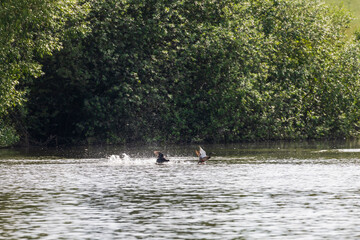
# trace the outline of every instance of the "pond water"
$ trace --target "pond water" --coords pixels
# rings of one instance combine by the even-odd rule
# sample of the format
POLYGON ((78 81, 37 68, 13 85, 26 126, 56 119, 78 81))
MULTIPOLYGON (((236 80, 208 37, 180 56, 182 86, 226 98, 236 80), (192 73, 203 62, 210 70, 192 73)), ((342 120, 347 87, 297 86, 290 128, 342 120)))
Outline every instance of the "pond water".
POLYGON ((196 145, 168 146, 97 147, 62 149, 0 149, 0 239, 223 239, 360 239, 360 142, 338 142, 310 142, 290 143, 282 142, 253 144, 203 145, 204 150, 216 154, 204 165, 197 165, 195 153, 196 145), (156 165, 153 150, 160 150, 171 160, 168 164, 156 165))

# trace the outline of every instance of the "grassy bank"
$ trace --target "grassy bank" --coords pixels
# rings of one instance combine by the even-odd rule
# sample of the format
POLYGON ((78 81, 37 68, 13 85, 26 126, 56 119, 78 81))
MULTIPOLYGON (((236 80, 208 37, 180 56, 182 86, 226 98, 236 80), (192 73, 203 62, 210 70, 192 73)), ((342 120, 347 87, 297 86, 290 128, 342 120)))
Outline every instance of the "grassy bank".
POLYGON ((346 0, 342 1, 336 0, 325 0, 326 3, 333 5, 343 6, 350 11, 355 19, 354 19, 350 29, 349 30, 350 33, 354 33, 355 31, 360 29, 360 0, 346 0))

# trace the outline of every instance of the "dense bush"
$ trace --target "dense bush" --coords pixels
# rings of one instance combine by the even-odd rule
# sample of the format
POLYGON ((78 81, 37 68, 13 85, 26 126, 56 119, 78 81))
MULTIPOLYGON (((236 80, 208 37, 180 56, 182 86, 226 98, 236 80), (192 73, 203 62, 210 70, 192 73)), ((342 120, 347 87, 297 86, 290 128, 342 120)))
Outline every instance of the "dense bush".
POLYGON ((19 139, 19 135, 16 132, 15 128, 8 123, 3 122, 3 120, 1 120, 0 123, 0 147, 6 147, 16 143, 19 139))
MULTIPOLYGON (((4 0, 0 2, 0 107, 0 146, 12 145, 19 138, 13 126, 15 121, 18 130, 22 129, 20 134, 26 134, 26 126, 18 126, 22 120, 17 118, 17 114, 13 111, 26 111, 22 106, 26 100, 27 86, 34 80, 36 85, 36 78, 42 75, 41 66, 38 60, 47 55, 51 55, 52 52, 61 49, 61 38, 66 37, 65 32, 71 32, 75 27, 65 25, 68 19, 75 23, 77 19, 82 21, 87 9, 85 4, 78 5, 77 0, 4 0)), ((82 29, 79 25, 77 29, 82 29)))
MULTIPOLYGON (((87 33, 65 38, 62 50, 52 56, 41 59, 45 75, 26 85, 30 90, 26 121, 27 127, 32 137, 43 141, 54 135, 61 142, 76 142, 83 141, 113 143, 128 141, 179 141, 184 142, 207 141, 224 141, 345 137, 358 135, 359 113, 359 43, 343 36, 350 19, 342 10, 329 8, 318 1, 302 0, 193 0, 179 1, 157 0, 104 0, 91 2, 91 11, 83 20, 92 29, 87 33)), ((71 26, 79 22, 71 21, 67 24, 71 26)))

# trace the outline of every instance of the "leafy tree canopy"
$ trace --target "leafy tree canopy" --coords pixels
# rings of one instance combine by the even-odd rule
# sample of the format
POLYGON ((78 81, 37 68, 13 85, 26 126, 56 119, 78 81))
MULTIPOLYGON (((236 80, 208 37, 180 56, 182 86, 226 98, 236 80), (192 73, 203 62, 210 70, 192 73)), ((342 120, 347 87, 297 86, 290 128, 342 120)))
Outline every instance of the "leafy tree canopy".
MULTIPOLYGON (((61 39, 64 35, 64 31, 67 20, 72 19, 74 22, 81 14, 86 12, 85 4, 80 8, 76 0, 2 0, 0 3, 0 99, 0 125, 2 129, 7 132, 14 132, 13 128, 9 125, 9 111, 11 111, 17 106, 21 106, 26 99, 25 94, 27 89, 19 88, 19 84, 26 84, 32 79, 42 75, 41 66, 38 60, 46 55, 50 55, 53 51, 61 49, 61 39)), ((5 145, 14 141, 3 141, 5 145)), ((6 135, 0 134, 0 143, 1 137, 6 135)), ((15 136, 10 139, 18 139, 15 136)), ((70 31, 69 25, 67 28, 70 31)))
POLYGON ((27 107, 29 113, 26 119, 28 129, 33 137, 44 141, 51 136, 57 136, 60 142, 89 141, 113 143, 127 141, 229 141, 271 139, 288 139, 356 136, 358 132, 359 116, 359 42, 345 37, 344 33, 350 21, 348 14, 341 9, 330 8, 319 1, 301 0, 185 0, 179 1, 157 0, 103 0, 90 2, 90 14, 69 22, 69 26, 77 25, 81 22, 89 22, 89 33, 64 38, 63 49, 52 56, 41 59, 46 74, 26 84, 31 90, 27 107))

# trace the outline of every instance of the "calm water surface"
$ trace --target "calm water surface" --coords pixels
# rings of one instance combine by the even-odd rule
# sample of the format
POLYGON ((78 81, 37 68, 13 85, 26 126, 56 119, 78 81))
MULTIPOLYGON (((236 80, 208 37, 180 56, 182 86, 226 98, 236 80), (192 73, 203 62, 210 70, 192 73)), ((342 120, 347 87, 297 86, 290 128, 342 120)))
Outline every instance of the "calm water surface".
POLYGON ((205 150, 217 153, 206 165, 197 165, 193 145, 177 146, 91 148, 54 150, 34 149, 0 150, 0 239, 335 239, 360 239, 360 144, 356 142, 314 143, 276 143, 225 145, 204 145, 205 150), (155 165, 155 158, 152 154, 152 150, 161 150, 170 158, 170 163, 165 165, 155 165))

